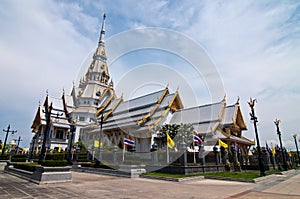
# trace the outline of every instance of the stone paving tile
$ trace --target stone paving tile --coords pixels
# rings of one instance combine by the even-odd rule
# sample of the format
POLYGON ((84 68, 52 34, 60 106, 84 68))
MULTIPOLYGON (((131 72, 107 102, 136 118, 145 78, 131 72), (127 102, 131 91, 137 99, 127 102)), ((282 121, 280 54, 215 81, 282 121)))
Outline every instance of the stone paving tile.
POLYGON ((54 198, 58 199, 63 198, 78 198, 82 199, 89 198, 103 198, 107 199, 112 198, 132 199, 139 198, 151 199, 162 198, 189 198, 193 199, 202 198, 254 198, 258 199, 263 198, 300 198, 298 192, 283 193, 285 192, 278 193, 285 185, 289 185, 291 190, 300 184, 295 182, 300 181, 300 174, 295 177, 287 178, 278 177, 271 180, 258 183, 229 182, 214 180, 203 180, 186 182, 182 183, 163 181, 148 179, 137 179, 121 178, 108 176, 96 175, 84 173, 73 173, 73 182, 69 183, 48 184, 38 185, 5 173, 0 171, 0 198, 15 198, 19 199, 40 198, 54 198))

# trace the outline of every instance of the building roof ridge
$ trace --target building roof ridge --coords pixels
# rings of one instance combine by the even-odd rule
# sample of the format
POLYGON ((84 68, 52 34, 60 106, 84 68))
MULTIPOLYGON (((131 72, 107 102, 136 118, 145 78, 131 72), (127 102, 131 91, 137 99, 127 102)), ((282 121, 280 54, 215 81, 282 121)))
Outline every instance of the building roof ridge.
POLYGON ((177 110, 176 112, 184 111, 197 108, 201 108, 215 105, 220 104, 224 103, 223 102, 223 99, 222 101, 209 104, 201 105, 199 106, 195 106, 187 108, 177 110))

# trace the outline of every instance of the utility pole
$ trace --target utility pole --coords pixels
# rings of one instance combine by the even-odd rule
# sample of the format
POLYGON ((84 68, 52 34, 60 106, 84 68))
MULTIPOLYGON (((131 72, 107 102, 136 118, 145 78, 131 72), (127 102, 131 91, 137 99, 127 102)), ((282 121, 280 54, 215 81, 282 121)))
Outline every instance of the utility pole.
POLYGON ((7 128, 7 130, 3 129, 4 132, 6 132, 6 136, 5 139, 4 144, 1 155, 4 155, 5 148, 8 136, 9 133, 12 133, 12 135, 18 131, 16 130, 10 130, 10 124, 7 128))

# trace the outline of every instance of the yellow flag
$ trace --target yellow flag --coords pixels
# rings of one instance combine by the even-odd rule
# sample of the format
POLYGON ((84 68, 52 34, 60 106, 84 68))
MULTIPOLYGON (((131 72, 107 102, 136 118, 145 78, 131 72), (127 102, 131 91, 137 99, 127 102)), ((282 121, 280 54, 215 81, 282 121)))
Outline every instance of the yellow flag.
POLYGON ((99 141, 98 140, 94 140, 94 147, 99 147, 99 141))
POLYGON ((219 146, 221 147, 221 146, 225 148, 228 148, 228 145, 219 139, 218 142, 219 146))
POLYGON ((167 132, 166 136, 167 134, 167 147, 172 148, 174 148, 175 144, 174 142, 171 138, 167 132))
POLYGON ((292 153, 290 149, 288 149, 288 153, 289 157, 292 157, 292 153))
POLYGON ((273 145, 272 148, 272 154, 275 155, 276 153, 276 151, 273 145))

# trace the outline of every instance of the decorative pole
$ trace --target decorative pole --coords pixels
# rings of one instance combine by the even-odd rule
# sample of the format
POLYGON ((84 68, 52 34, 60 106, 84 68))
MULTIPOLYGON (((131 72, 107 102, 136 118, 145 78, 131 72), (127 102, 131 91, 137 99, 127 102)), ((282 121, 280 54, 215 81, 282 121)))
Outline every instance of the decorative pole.
POLYGON ((53 108, 52 103, 51 103, 49 107, 45 106, 45 111, 42 111, 45 113, 46 121, 46 129, 44 133, 43 141, 41 151, 39 158, 39 162, 42 162, 44 160, 46 149, 46 145, 45 147, 46 143, 47 137, 50 130, 50 125, 51 113, 53 108))
POLYGON ((250 101, 248 103, 250 107, 251 111, 250 116, 254 123, 254 127, 257 143, 258 157, 260 172, 260 176, 264 176, 266 175, 265 172, 264 164, 263 164, 261 151, 259 139, 257 129, 257 123, 258 121, 256 115, 255 117, 255 112, 254 110, 255 102, 258 100, 250 98, 250 101))
POLYGON ((33 156, 34 147, 36 139, 38 135, 37 132, 36 132, 32 139, 32 145, 30 154, 30 158, 29 159, 31 160, 33 156))
POLYGON ((274 124, 275 124, 277 129, 277 133, 279 137, 280 144, 282 157, 283 159, 283 166, 285 171, 287 171, 287 164, 285 156, 282 145, 281 134, 279 127, 280 120, 276 119, 275 118, 274 124))
POLYGON ((18 155, 20 141, 22 141, 21 138, 21 137, 20 135, 18 139, 14 139, 15 142, 17 142, 17 152, 16 152, 18 155))
POLYGON ((293 137, 295 142, 297 153, 298 159, 298 163, 300 166, 300 157, 298 147, 297 141, 296 137, 297 139, 297 134, 294 134, 293 137))
POLYGON ((102 157, 101 146, 102 142, 101 144, 102 140, 103 128, 103 118, 104 120, 103 112, 101 113, 100 128, 99 142, 98 149, 99 153, 98 160, 100 164, 102 161, 102 157))
POLYGON ((74 135, 75 130, 76 132, 76 127, 75 120, 72 120, 72 123, 70 118, 69 121, 70 123, 71 121, 70 128, 70 134, 69 139, 71 140, 69 140, 68 155, 68 164, 71 165, 72 163, 71 152, 73 143, 74 135))
POLYGON ((10 124, 7 128, 7 130, 3 129, 4 132, 6 132, 6 135, 3 147, 1 155, 5 155, 4 154, 5 149, 8 136, 8 133, 12 133, 12 135, 18 131, 16 130, 10 130, 10 124))

